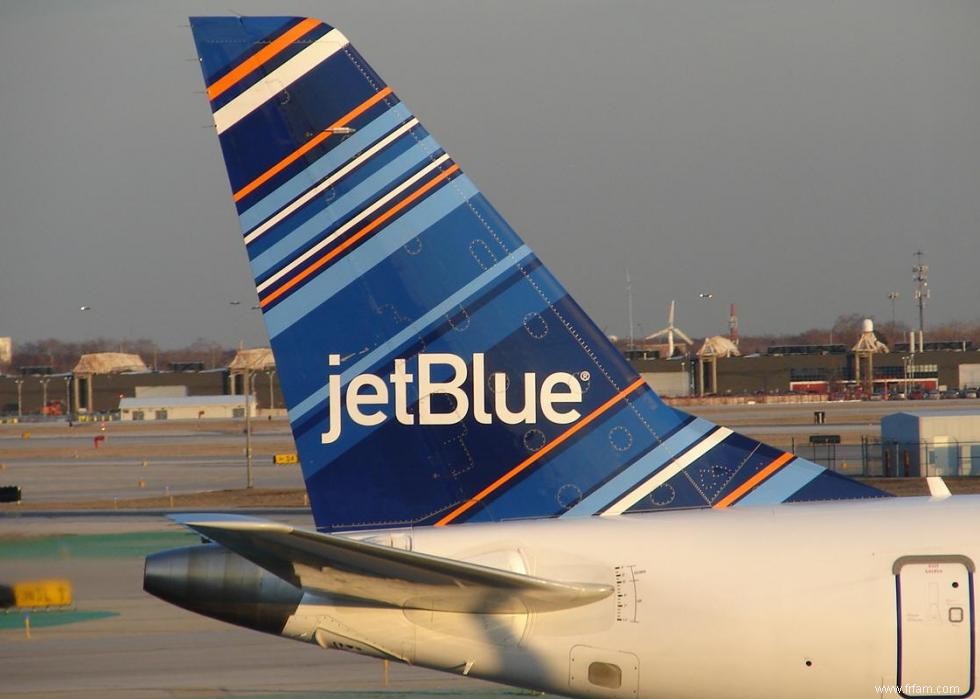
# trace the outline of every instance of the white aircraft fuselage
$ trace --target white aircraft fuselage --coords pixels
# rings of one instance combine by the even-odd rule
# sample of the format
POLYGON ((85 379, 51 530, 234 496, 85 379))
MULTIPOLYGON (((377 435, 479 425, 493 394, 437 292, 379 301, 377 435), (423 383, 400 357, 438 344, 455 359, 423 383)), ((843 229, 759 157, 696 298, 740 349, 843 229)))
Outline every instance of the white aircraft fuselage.
POLYGON ((974 684, 972 562, 980 558, 980 497, 960 496, 946 499, 921 498, 682 511, 630 516, 530 521, 370 533, 373 540, 432 554, 549 578, 614 584, 616 594, 587 606, 548 613, 484 615, 366 607, 308 594, 282 631, 284 636, 545 691, 578 696, 699 697, 873 697, 902 682, 909 696, 963 696, 974 684), (612 664, 622 673, 617 689, 615 675, 603 686, 589 681, 589 664, 612 664), (900 634, 903 642, 902 677, 898 678, 900 634), (897 585, 896 564, 904 585, 897 585))

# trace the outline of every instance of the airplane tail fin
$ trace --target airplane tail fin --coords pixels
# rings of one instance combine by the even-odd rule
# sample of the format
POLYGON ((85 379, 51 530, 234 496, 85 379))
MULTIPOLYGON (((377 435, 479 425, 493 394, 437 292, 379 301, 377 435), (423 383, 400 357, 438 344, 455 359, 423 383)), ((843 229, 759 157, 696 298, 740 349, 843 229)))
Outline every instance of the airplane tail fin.
POLYGON ((285 17, 201 17, 190 21, 245 243, 318 528, 327 531, 539 517, 575 516, 832 498, 875 497, 883 493, 664 404, 427 131, 338 30, 316 19, 285 17))

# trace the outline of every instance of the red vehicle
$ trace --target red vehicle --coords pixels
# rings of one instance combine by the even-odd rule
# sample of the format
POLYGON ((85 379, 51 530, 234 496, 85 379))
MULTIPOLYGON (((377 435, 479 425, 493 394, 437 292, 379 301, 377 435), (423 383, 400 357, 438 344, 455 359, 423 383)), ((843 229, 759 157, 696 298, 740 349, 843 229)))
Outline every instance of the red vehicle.
POLYGON ((45 416, 63 416, 65 413, 63 401, 58 400, 54 400, 48 402, 41 410, 41 414, 45 416))

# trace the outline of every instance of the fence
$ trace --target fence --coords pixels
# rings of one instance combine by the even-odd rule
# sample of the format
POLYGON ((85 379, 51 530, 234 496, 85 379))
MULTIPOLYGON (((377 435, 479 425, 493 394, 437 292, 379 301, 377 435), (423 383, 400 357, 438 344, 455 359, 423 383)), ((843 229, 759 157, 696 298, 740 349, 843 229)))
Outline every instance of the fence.
POLYGON ((980 442, 959 441, 948 437, 938 437, 927 441, 913 442, 882 441, 876 438, 866 440, 868 444, 867 452, 870 466, 878 472, 872 475, 897 476, 980 476, 980 442))
POLYGON ((920 442, 884 442, 877 436, 861 436, 860 443, 848 444, 811 444, 792 441, 788 444, 778 445, 801 457, 845 475, 867 477, 973 476, 980 476, 980 442, 965 442, 944 438, 920 442))
POLYGON ((855 443, 833 444, 812 444, 791 439, 783 440, 768 440, 771 445, 785 450, 844 475, 856 477, 910 477, 933 476, 980 476, 980 442, 963 442, 944 438, 921 442, 883 442, 879 437, 864 435, 855 443))

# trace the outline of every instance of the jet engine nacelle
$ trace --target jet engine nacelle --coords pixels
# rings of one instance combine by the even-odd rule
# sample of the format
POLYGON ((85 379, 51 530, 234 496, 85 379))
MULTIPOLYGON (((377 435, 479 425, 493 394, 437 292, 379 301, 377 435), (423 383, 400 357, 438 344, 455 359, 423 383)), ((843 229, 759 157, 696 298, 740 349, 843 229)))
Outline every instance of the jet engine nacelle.
POLYGON ((164 551, 148 556, 145 563, 144 590, 163 600, 193 612, 241 626, 277 635, 281 634, 288 618, 295 612, 304 594, 299 588, 224 548, 213 543, 164 551))

